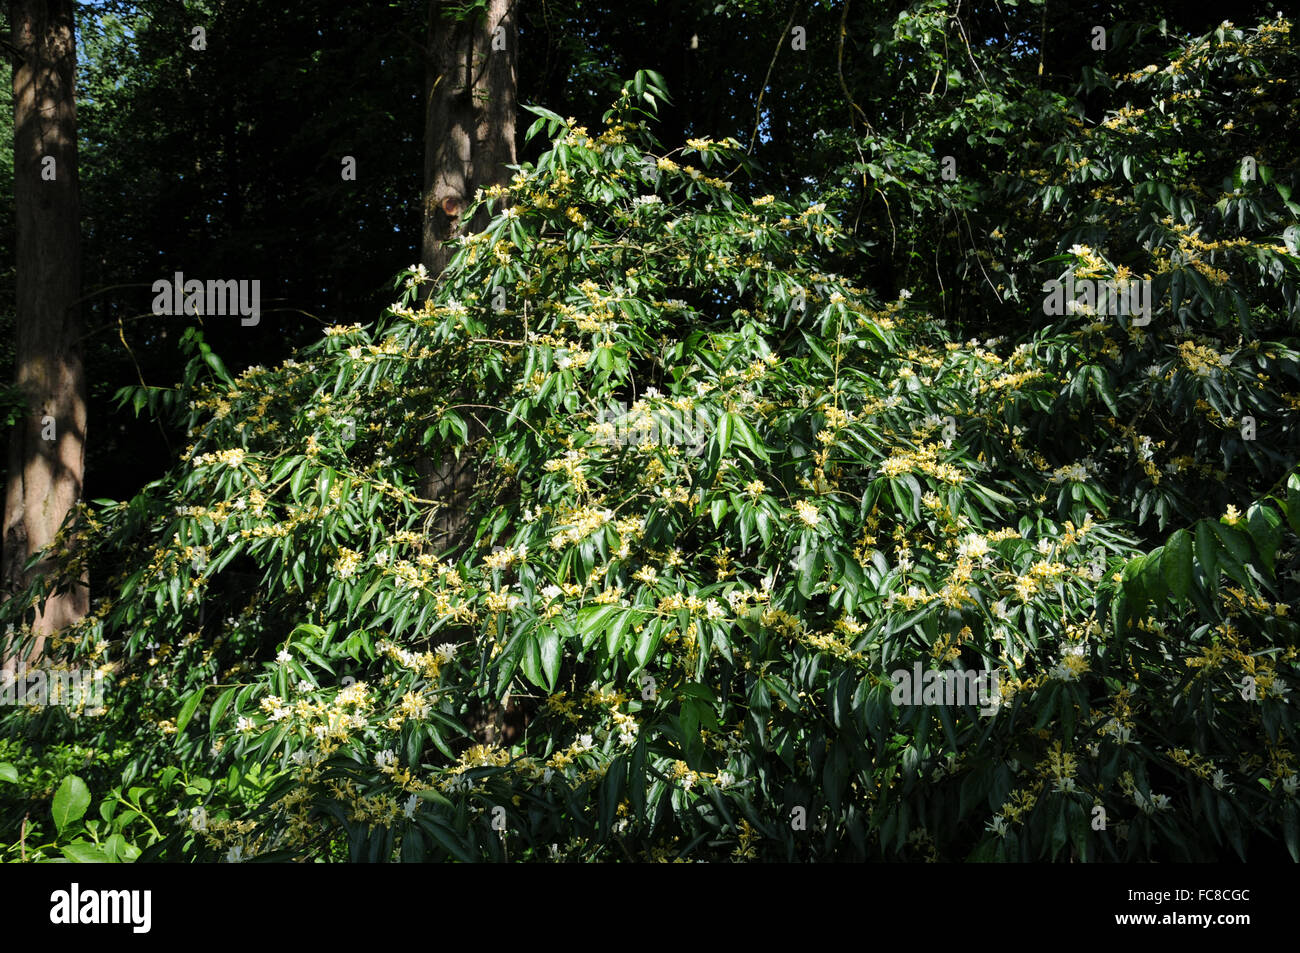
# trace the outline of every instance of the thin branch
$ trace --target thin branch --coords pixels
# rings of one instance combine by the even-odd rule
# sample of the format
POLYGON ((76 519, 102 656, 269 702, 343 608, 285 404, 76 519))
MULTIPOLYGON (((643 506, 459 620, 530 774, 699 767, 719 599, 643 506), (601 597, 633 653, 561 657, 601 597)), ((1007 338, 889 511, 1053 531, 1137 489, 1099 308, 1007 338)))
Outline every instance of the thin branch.
POLYGON ((747 154, 751 154, 755 144, 761 123, 761 111, 764 94, 768 86, 779 55, 793 24, 798 7, 797 1, 792 8, 790 16, 783 31, 779 34, 776 46, 757 98, 755 113, 755 125, 747 154))
MULTIPOLYGON (((837 57, 836 64, 839 83, 846 100, 852 108, 860 115, 868 131, 874 136, 876 134, 864 111, 857 105, 850 92, 844 76, 842 67, 844 47, 847 31, 846 23, 851 0, 846 0, 842 11, 837 49, 837 57)), ((855 120, 851 111, 851 130, 855 120)))
POLYGON ((975 69, 986 89, 989 85, 987 80, 975 59, 963 24, 960 16, 961 4, 959 3, 956 11, 953 16, 954 21, 955 20, 969 59, 972 65, 975 69))
MULTIPOLYGON (((125 337, 123 320, 119 317, 118 323, 119 337, 137 373, 141 386, 147 390, 149 386, 145 381, 140 365, 134 352, 131 348, 125 337)), ((157 424, 165 446, 169 455, 173 452, 166 430, 161 420, 154 418, 157 424)))

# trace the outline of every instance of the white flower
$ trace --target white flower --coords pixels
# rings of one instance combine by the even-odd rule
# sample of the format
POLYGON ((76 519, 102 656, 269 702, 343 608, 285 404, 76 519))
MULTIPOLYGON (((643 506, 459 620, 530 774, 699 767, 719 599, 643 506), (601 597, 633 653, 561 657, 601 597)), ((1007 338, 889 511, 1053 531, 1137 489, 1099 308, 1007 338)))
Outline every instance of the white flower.
POLYGON ((1283 789, 1288 796, 1295 796, 1300 787, 1300 777, 1293 773, 1288 775, 1282 782, 1283 789))
POLYGON ((292 660, 292 656, 287 651, 282 649, 276 656, 276 661, 281 664, 287 664, 292 660))
POLYGON ((1225 787, 1227 777, 1226 772, 1221 769, 1213 773, 1212 782, 1216 790, 1221 790, 1225 787))
POLYGON ((1006 819, 1001 815, 995 815, 990 823, 989 828, 991 831, 999 836, 1005 836, 1008 829, 1006 819))
POLYGON ((554 600, 562 594, 562 590, 556 585, 552 584, 545 587, 541 590, 543 596, 548 600, 554 600))
POLYGON ((190 826, 193 831, 202 831, 206 830, 207 822, 206 810, 202 807, 191 808, 190 826))
POLYGON ((443 643, 436 648, 435 653, 439 661, 444 664, 449 663, 453 658, 455 654, 457 646, 452 643, 443 643))
POLYGON ((715 783, 718 788, 725 788, 734 784, 737 781, 734 775, 726 771, 718 772, 715 783))
POLYGON ((226 855, 226 861, 229 863, 240 863, 244 860, 243 848, 239 845, 233 845, 228 851, 226 855))
POLYGON ((411 794, 406 801, 404 805, 404 814, 407 819, 412 819, 419 802, 419 797, 415 794, 411 794))
POLYGON ((376 765, 381 771, 385 771, 392 767, 396 761, 395 753, 390 749, 384 749, 375 755, 374 761, 376 765))
POLYGON ((809 526, 817 526, 820 520, 820 515, 816 507, 806 500, 801 500, 796 502, 796 509, 799 517, 802 522, 809 526))
POLYGON ((253 730, 256 724, 249 718, 242 716, 238 719, 236 727, 239 732, 249 732, 253 730))

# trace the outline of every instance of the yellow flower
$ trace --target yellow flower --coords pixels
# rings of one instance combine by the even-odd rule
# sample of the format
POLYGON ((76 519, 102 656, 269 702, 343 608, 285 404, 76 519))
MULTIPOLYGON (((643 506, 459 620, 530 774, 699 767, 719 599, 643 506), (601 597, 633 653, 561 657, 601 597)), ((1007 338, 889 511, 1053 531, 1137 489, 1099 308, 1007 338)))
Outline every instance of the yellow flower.
POLYGON ((1234 505, 1229 505, 1222 519, 1230 525, 1236 525, 1240 520, 1241 515, 1234 505))
POLYGON ((801 500, 796 503, 796 508, 799 518, 808 526, 816 526, 820 521, 820 515, 816 507, 807 501, 801 500))
POLYGON ((340 556, 335 563, 335 572, 342 578, 348 578, 355 574, 361 560, 360 554, 349 549, 344 548, 340 550, 340 556))

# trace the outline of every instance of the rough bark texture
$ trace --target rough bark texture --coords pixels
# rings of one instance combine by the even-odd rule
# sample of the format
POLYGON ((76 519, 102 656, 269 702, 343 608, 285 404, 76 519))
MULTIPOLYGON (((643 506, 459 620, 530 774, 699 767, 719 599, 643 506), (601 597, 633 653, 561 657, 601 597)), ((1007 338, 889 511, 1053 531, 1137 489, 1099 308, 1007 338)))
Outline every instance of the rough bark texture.
MULTIPOLYGON (((22 568, 30 556, 50 542, 82 492, 86 411, 80 307, 80 235, 75 100, 75 33, 73 0, 11 0, 12 42, 21 60, 13 70, 16 233, 16 383, 28 402, 28 413, 15 425, 10 440, 3 531, 3 587, 9 595, 52 567, 40 563, 28 574, 22 568)), ((25 655, 29 664, 42 654, 47 637, 82 618, 88 610, 88 590, 84 584, 50 597, 36 616, 36 639, 25 655)), ((19 659, 10 652, 2 664, 11 670, 19 659)))
POLYGON ((486 15, 457 21, 452 3, 434 0, 430 4, 426 92, 424 221, 422 259, 431 276, 439 275, 451 258, 444 243, 464 230, 478 230, 485 222, 461 222, 461 215, 478 188, 507 183, 511 175, 506 165, 516 163, 517 31, 514 0, 488 0, 486 15))
MULTIPOLYGON (((458 21, 450 3, 434 0, 430 3, 426 96, 424 225, 421 259, 432 277, 441 274, 451 257, 446 242, 460 234, 481 230, 486 224, 486 214, 466 223, 461 215, 479 188, 508 183, 512 174, 507 166, 516 162, 517 62, 517 26, 514 0, 488 0, 486 14, 458 21)), ((465 510, 476 480, 471 454, 421 462, 423 495, 440 503, 434 542, 439 549, 450 547, 463 527, 465 510)), ((470 413, 466 415, 471 443, 484 436, 470 413)), ((472 403, 472 395, 464 393, 461 399, 472 403)))

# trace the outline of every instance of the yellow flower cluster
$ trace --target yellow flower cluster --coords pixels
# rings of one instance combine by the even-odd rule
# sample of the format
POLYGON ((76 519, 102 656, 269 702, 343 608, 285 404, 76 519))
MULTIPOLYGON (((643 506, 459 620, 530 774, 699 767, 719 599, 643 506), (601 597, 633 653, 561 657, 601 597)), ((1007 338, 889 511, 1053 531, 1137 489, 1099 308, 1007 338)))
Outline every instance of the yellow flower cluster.
POLYGON ((910 472, 921 472, 943 482, 955 485, 965 482, 966 478, 962 472, 950 464, 939 462, 937 458, 939 453, 946 450, 942 443, 926 443, 913 450, 897 451, 881 463, 881 473, 892 479, 910 472))
POLYGON ((234 448, 213 453, 202 454, 193 459, 195 466, 203 466, 218 463, 233 467, 241 466, 245 458, 245 451, 239 448, 234 448))

